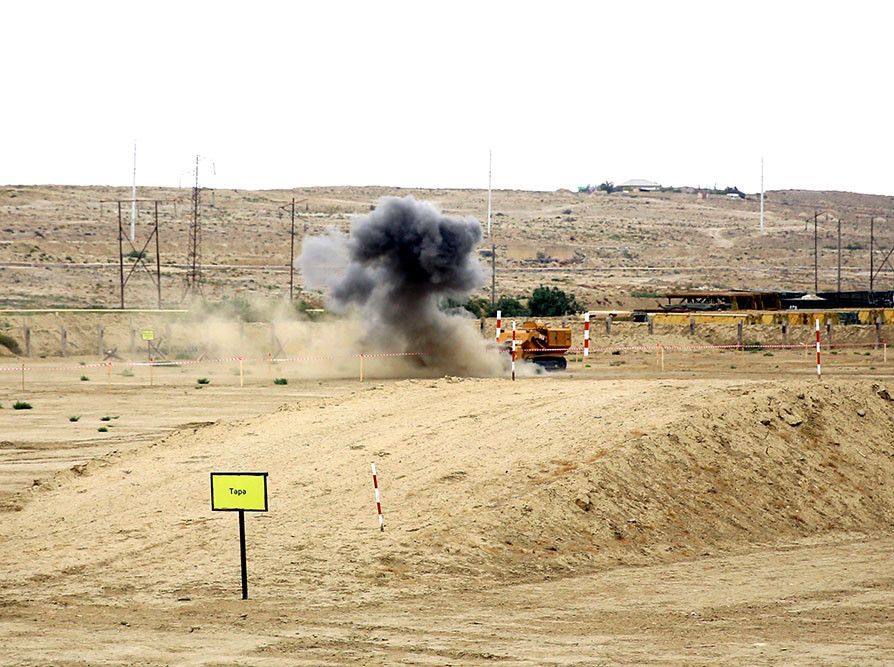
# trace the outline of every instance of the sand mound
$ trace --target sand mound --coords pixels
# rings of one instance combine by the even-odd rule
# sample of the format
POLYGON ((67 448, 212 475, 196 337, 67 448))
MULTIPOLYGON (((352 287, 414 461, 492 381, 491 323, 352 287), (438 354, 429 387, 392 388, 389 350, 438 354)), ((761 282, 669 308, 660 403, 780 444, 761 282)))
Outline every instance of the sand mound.
POLYGON ((530 579, 603 568, 619 563, 648 563, 801 538, 830 531, 878 533, 894 526, 894 448, 890 443, 894 404, 885 388, 863 381, 779 383, 640 381, 618 382, 551 378, 520 382, 447 378, 370 386, 343 398, 308 398, 269 415, 233 424, 222 423, 177 432, 153 445, 82 466, 34 487, 17 512, 6 512, 0 534, 0 563, 6 572, 0 593, 14 598, 77 595, 89 598, 205 596, 233 596, 238 591, 238 545, 235 515, 209 511, 208 472, 214 470, 269 470, 271 512, 248 517, 250 569, 254 594, 331 602, 438 588, 530 579), (379 533, 373 508, 369 461, 378 462, 387 528, 379 533))

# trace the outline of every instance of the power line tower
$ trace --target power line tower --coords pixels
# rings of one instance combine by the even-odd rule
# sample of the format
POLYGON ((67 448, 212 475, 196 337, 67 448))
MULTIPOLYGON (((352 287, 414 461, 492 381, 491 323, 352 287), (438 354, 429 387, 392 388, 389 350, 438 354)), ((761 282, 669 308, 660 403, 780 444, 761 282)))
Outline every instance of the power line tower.
POLYGON ((201 242, 202 238, 199 205, 200 207, 199 170, 199 155, 196 155, 194 177, 194 186, 192 192, 192 214, 188 234, 188 248, 186 282, 186 293, 201 294, 202 289, 201 284, 202 273, 201 260, 201 242))

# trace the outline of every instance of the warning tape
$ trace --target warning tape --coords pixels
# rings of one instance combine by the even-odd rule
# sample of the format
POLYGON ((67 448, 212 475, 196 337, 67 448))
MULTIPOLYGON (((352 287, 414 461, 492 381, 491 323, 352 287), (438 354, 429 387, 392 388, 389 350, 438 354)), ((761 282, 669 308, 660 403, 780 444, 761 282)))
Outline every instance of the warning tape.
MULTIPOLYGON (((662 349, 667 352, 715 350, 750 350, 773 349, 794 349, 801 350, 812 347, 814 343, 783 344, 767 344, 755 343, 739 345, 735 344, 711 345, 669 345, 659 344, 636 346, 620 346, 549 348, 519 348, 524 351, 539 352, 562 352, 570 354, 580 354, 589 348, 589 353, 624 351, 654 352, 662 349)), ((825 348, 876 348, 886 344, 883 340, 880 344, 870 343, 855 343, 825 344, 825 348)), ((508 346, 501 351, 512 352, 508 346)))
MULTIPOLYGON (((357 352, 344 354, 290 356, 282 357, 257 357, 233 356, 209 358, 138 361, 111 361, 71 364, 37 365, 24 364, 0 367, 0 373, 64 371, 94 368, 147 367, 156 368, 190 366, 205 364, 248 362, 253 363, 284 363, 344 359, 362 359, 410 357, 424 357, 431 353, 421 352, 357 352)), ((712 350, 739 350, 746 351, 792 349, 803 350, 814 346, 813 342, 789 344, 769 344, 753 343, 740 345, 734 344, 710 345, 667 345, 661 344, 588 347, 589 354, 620 352, 690 352, 712 350)), ((824 345, 828 349, 841 349, 878 348, 886 344, 885 340, 878 343, 841 343, 824 345)), ((582 354, 588 348, 575 346, 567 348, 532 348, 522 351, 534 351, 540 353, 582 354)), ((512 354, 509 346, 501 350, 512 354)))
POLYGON ((327 355, 310 355, 283 357, 254 357, 236 356, 212 358, 139 361, 112 361, 88 363, 44 365, 23 365, 0 367, 0 372, 43 371, 62 371, 92 368, 141 367, 166 368, 206 364, 243 362, 266 363, 279 363, 341 359, 361 359, 421 356, 428 354, 421 352, 364 352, 327 355))

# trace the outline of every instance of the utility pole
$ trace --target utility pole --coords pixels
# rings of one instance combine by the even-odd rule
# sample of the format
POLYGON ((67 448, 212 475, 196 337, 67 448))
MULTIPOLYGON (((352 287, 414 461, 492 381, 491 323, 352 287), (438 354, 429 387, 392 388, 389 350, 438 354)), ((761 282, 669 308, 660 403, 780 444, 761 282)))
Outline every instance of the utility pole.
POLYGON ((495 259, 496 255, 495 248, 495 243, 492 232, 492 223, 491 219, 492 209, 492 150, 489 150, 488 190, 487 207, 487 231, 492 244, 491 251, 492 276, 491 293, 491 306, 494 306, 496 301, 495 296, 495 259))
POLYGON ((837 291, 840 296, 841 290, 841 222, 842 222, 839 215, 837 226, 837 291))
POLYGON ((760 234, 763 235, 765 230, 764 223, 764 159, 762 155, 761 160, 761 181, 760 204, 760 234))
POLYGON ((289 285, 289 296, 290 304, 293 300, 294 276, 294 259, 295 237, 295 200, 294 196, 291 200, 291 220, 290 243, 289 285))
POLYGON ((157 199, 154 203, 154 230, 156 250, 156 275, 157 297, 157 306, 160 311, 162 307, 161 278, 160 265, 160 246, 158 220, 158 203, 157 199))
POLYGON ((200 196, 198 174, 199 176, 199 155, 195 155, 194 186, 192 194, 192 218, 189 230, 187 268, 187 292, 201 292, 201 261, 200 257, 201 249, 201 236, 199 212, 199 204, 200 196))
POLYGON ((117 209, 118 239, 119 271, 120 309, 125 309, 125 290, 126 286, 138 268, 144 270, 156 286, 157 308, 162 309, 160 244, 159 231, 159 204, 167 203, 160 200, 136 200, 136 204, 152 202, 154 210, 154 218, 151 232, 139 248, 126 236, 123 215, 123 204, 133 204, 132 200, 100 200, 100 205, 109 201, 116 203, 117 209), (156 251, 154 273, 145 259, 149 247, 154 237, 156 251), (125 273, 125 259, 124 246, 125 238, 131 249, 127 256, 135 260, 125 273))
POLYGON ((874 288, 874 222, 875 216, 870 216, 870 281, 869 285, 870 301, 872 301, 874 288))
POLYGON ((815 281, 814 294, 818 294, 818 234, 817 232, 818 228, 817 226, 818 214, 815 210, 814 217, 814 259, 815 277, 815 281))
POLYGON ((131 242, 135 242, 135 228, 137 216, 136 184, 136 153, 137 147, 136 142, 134 142, 133 165, 133 178, 132 187, 131 210, 131 215, 130 238, 131 242))
POLYGON ((125 307, 125 301, 124 290, 125 284, 123 260, 123 239, 122 216, 121 202, 117 201, 118 219, 118 234, 119 256, 119 270, 120 292, 120 307, 123 311, 125 307))

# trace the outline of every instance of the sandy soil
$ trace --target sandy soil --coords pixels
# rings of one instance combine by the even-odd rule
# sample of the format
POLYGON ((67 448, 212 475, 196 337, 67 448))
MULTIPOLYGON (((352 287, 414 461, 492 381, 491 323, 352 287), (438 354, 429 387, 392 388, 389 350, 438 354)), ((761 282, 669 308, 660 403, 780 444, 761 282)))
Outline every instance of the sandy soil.
MULTIPOLYGON (((610 337, 594 322, 592 356, 563 374, 506 379, 445 377, 405 360, 367 361, 362 385, 356 359, 265 364, 266 355, 327 355, 358 338, 348 322, 298 322, 286 307, 274 306, 257 321, 237 324, 216 313, 2 314, 0 332, 23 344, 27 326, 33 350, 22 389, 17 358, 0 345, 0 664, 14 665, 578 664, 747 665, 894 665, 894 447, 894 359, 871 347, 840 348, 824 355, 824 379, 816 379, 812 350, 680 351, 679 346, 733 343, 734 327, 701 326, 693 337, 682 327, 647 333, 644 325, 616 321, 610 337), (247 517, 251 600, 240 601, 236 516, 209 510, 208 472, 228 469, 269 471, 271 512, 247 517), (132 362, 146 357, 138 333, 150 327, 172 368, 144 367, 95 368, 102 347, 132 362), (387 529, 377 530, 369 463, 378 465, 387 529), (238 355, 263 361, 248 361, 240 388, 238 355), (16 400, 30 401, 33 410, 10 410, 16 400)), ((523 295, 542 282, 568 289, 592 310, 656 305, 654 293, 668 287, 812 288, 813 210, 832 213, 820 226, 821 284, 834 285, 836 215, 843 217, 843 285, 858 290, 867 284, 868 214, 887 215, 893 199, 840 193, 770 192, 766 236, 756 235, 758 203, 677 194, 591 195, 499 191, 494 196, 498 294, 523 295)), ((115 213, 98 200, 129 196, 123 188, 0 187, 0 306, 118 305, 115 213)), ((288 285, 288 218, 279 207, 293 196, 305 200, 298 235, 346 225, 385 194, 415 194, 456 215, 483 215, 486 194, 479 190, 405 190, 368 187, 204 194, 205 296, 276 302, 288 285)), ((164 304, 183 302, 188 192, 144 188, 140 197, 176 200, 161 216, 164 304)), ((128 286, 127 305, 154 307, 154 287, 139 273, 128 286)), ((875 340, 872 327, 837 327, 835 342, 865 345, 875 340)), ((746 340, 781 344, 779 329, 748 326, 746 340)), ((875 249, 883 254, 894 245, 894 230, 879 222, 875 249)), ((811 342, 810 330, 793 328, 790 343, 811 342)), ((140 240, 145 240, 147 212, 141 211, 140 240)), ((581 322, 569 319, 579 342, 581 322)))
MULTIPOLYGON (((882 380, 851 378, 769 380, 733 374, 716 361, 687 377, 645 377, 646 370, 613 379, 611 366, 519 381, 448 378, 305 386, 276 412, 181 429, 94 459, 18 492, 1 526, 0 657, 9 664, 482 664, 886 664, 894 660, 891 577, 894 455, 890 442, 894 406, 882 380), (252 600, 238 601, 238 545, 235 516, 210 512, 207 474, 221 469, 258 469, 270 472, 271 512, 247 517, 252 600), (369 462, 378 463, 386 517, 386 532, 376 530, 369 462)), ((240 399, 237 389, 221 388, 216 400, 222 413, 240 399)), ((245 389, 253 397, 269 390, 245 389)))

